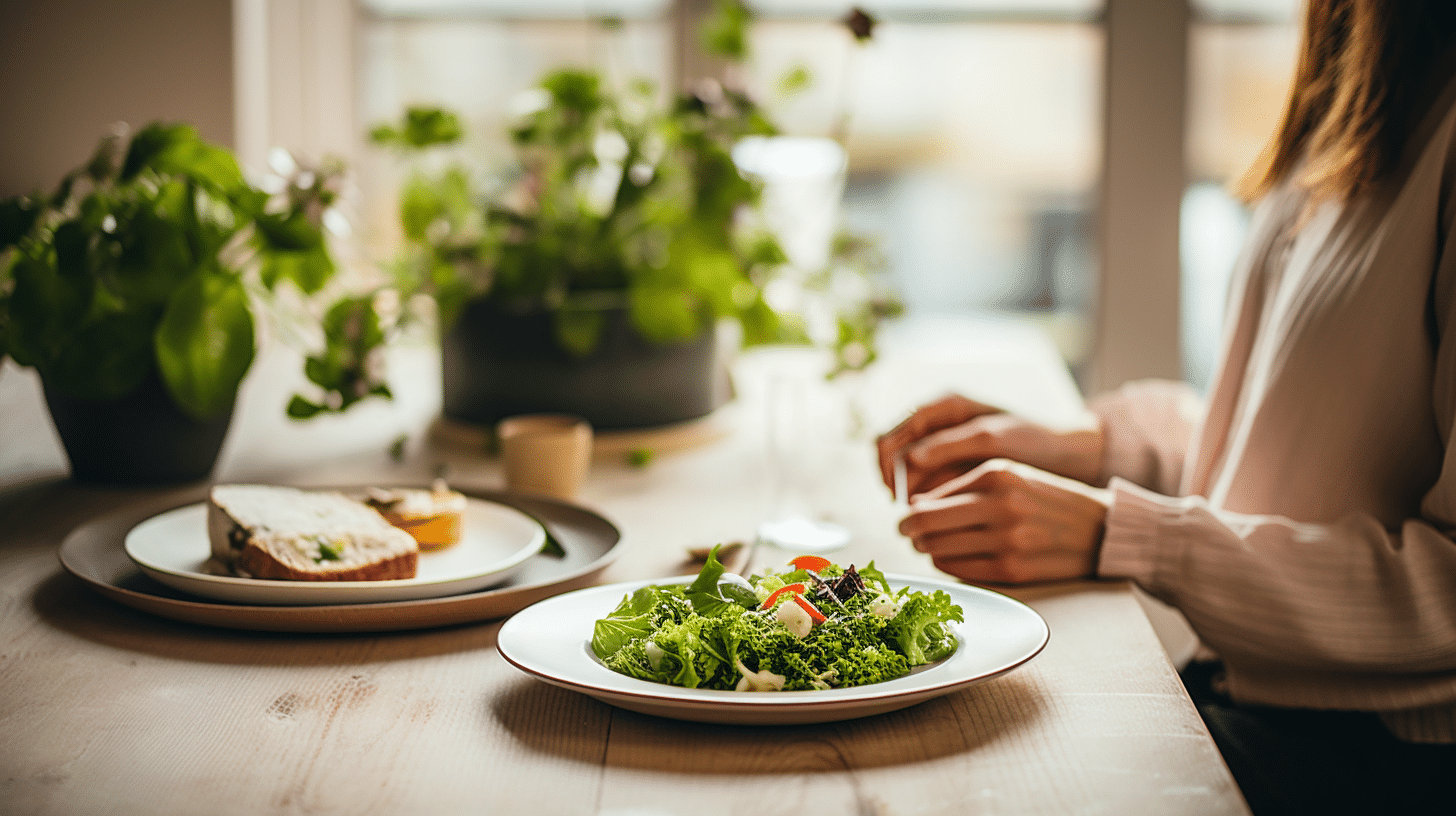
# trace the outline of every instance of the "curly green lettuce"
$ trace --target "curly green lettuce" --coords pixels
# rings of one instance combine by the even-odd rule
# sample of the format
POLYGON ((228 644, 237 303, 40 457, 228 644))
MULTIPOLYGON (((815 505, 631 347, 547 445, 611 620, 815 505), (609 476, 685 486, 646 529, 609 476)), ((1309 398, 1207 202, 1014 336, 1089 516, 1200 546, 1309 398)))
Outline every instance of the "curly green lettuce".
POLYGON ((747 580, 726 573, 714 550, 693 583, 641 587, 625 597, 611 613, 596 622, 591 643, 594 654, 610 669, 640 679, 690 688, 733 690, 809 690, 866 685, 904 676, 917 666, 944 659, 954 652, 958 643, 952 623, 963 621, 963 613, 946 592, 923 593, 904 587, 894 590, 873 563, 858 572, 864 587, 842 598, 815 591, 823 582, 832 584, 848 571, 833 563, 814 573, 801 569, 755 576, 747 580), (774 592, 795 584, 804 584, 803 600, 820 616, 806 633, 797 634, 783 620, 799 612, 782 606, 798 604, 792 591, 774 592))

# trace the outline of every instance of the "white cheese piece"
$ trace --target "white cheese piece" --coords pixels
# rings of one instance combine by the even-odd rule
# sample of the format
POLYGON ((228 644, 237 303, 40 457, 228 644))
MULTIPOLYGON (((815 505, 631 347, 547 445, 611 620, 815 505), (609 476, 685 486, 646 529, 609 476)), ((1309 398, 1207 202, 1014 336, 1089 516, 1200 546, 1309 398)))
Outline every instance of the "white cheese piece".
POLYGON ((900 606, 895 601, 888 596, 882 593, 876 599, 871 605, 870 610, 871 613, 885 618, 892 619, 900 612, 900 606))
POLYGON ((736 660, 735 665, 743 675, 735 687, 735 691, 781 691, 786 680, 786 676, 773 673, 767 670, 751 671, 740 660, 736 660))
POLYGON ((795 601, 791 598, 778 605, 775 614, 776 618, 796 637, 801 639, 807 636, 812 629, 813 621, 809 614, 795 601))

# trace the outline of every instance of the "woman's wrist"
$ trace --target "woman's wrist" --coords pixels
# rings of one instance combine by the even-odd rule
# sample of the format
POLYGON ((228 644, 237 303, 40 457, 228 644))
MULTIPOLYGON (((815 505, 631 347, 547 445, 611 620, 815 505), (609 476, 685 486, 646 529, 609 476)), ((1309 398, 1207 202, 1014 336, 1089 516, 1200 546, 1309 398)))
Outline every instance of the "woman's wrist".
POLYGON ((1059 470, 1064 475, 1098 487, 1104 486, 1103 467, 1105 437, 1099 424, 1097 427, 1074 430, 1065 433, 1063 439, 1063 458, 1059 470))

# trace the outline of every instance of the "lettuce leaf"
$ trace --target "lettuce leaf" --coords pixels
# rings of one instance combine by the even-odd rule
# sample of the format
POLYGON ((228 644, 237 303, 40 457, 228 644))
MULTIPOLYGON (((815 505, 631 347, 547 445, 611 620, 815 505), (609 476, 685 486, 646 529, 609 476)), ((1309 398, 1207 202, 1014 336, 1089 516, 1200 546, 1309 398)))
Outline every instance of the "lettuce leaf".
MULTIPOLYGON (((873 563, 858 572, 875 591, 859 593, 840 605, 822 606, 829 617, 800 639, 767 610, 757 608, 763 596, 786 583, 811 580, 802 569, 753 577, 752 590, 728 580, 715 548, 693 583, 642 587, 626 597, 611 614, 596 622, 591 648, 608 668, 636 678, 691 688, 734 689, 745 671, 765 671, 784 676, 784 690, 808 690, 883 682, 907 674, 912 667, 947 657, 958 647, 950 622, 964 620, 962 611, 945 592, 921 593, 902 588, 896 593, 873 563), (894 596, 900 605, 900 613, 890 620, 869 611, 880 592, 894 596)), ((844 569, 835 565, 821 572, 826 579, 842 574, 844 569)))
POLYGON ((886 626, 887 639, 897 646, 913 666, 929 663, 947 656, 955 650, 957 644, 955 635, 947 625, 950 621, 962 622, 964 618, 962 609, 953 603, 949 595, 941 590, 933 593, 907 593, 902 590, 897 599, 901 604, 900 612, 886 626))
POLYGON ((610 615, 597 621, 594 627, 592 647, 597 657, 604 660, 635 639, 644 637, 667 622, 683 619, 692 609, 681 596, 679 587, 641 587, 625 598, 610 615))
POLYGON ((685 596, 698 614, 711 617, 727 614, 730 605, 750 609, 757 605, 758 599, 751 589, 722 581, 727 570, 716 557, 721 545, 715 545, 710 552, 698 576, 685 592, 685 596))
POLYGON ((891 587, 883 572, 876 568, 872 560, 868 565, 857 570, 862 579, 866 582, 866 586, 877 586, 884 594, 892 596, 896 593, 891 587))

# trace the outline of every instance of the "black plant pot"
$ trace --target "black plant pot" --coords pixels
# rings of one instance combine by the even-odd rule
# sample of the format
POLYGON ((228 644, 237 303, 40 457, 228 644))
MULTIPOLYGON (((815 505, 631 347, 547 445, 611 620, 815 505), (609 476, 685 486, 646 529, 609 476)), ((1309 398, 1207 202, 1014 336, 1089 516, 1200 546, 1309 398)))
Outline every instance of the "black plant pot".
POLYGON ((449 419, 488 427, 506 416, 527 413, 568 413, 584 417, 598 430, 618 430, 661 426, 706 416, 727 400, 726 376, 719 370, 715 334, 710 326, 690 341, 663 345, 643 339, 632 326, 625 310, 607 311, 602 340, 593 352, 580 358, 564 350, 555 339, 553 315, 545 312, 512 313, 480 299, 467 305, 456 325, 442 337, 443 412, 449 419))
POLYGON ((119 485, 144 484, 177 484, 202 480, 209 476, 216 462, 230 424, 233 404, 216 417, 200 421, 177 407, 155 370, 135 392, 110 402, 75 398, 43 382, 47 405, 71 464, 72 479, 82 482, 119 485))

